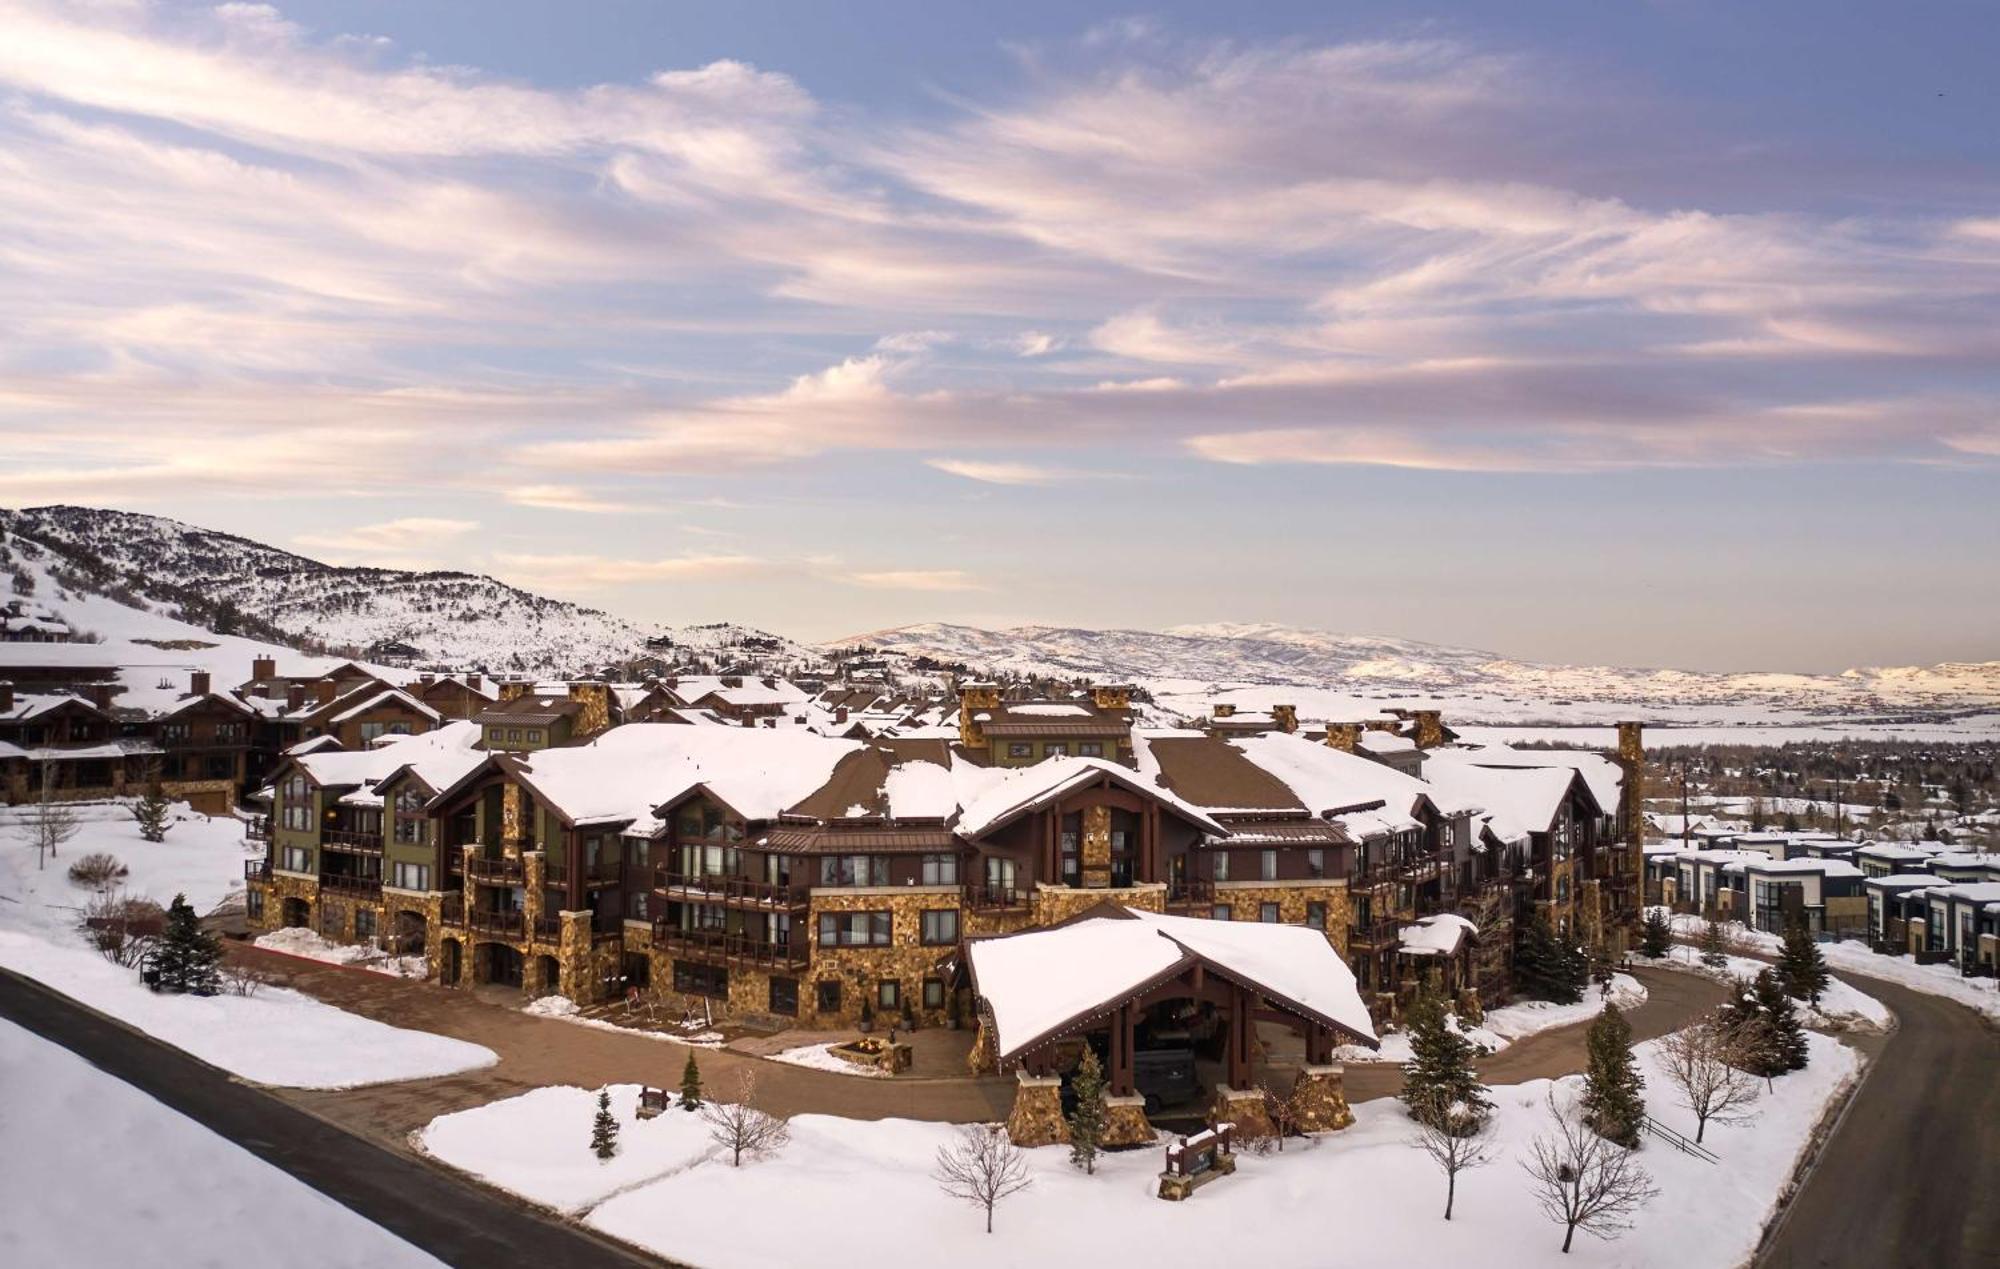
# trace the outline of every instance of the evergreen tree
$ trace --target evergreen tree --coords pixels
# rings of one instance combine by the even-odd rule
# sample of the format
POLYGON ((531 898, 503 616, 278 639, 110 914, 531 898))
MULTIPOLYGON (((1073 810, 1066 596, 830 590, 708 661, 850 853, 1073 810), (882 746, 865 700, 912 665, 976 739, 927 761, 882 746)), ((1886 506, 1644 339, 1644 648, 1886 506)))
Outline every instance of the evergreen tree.
POLYGON ((1587 1037, 1587 1067, 1581 1105, 1587 1122, 1599 1135, 1628 1149, 1639 1148, 1645 1115, 1644 1079, 1637 1069, 1632 1051, 1631 1028, 1616 1005, 1607 1001, 1603 1012, 1590 1028, 1587 1037))
POLYGON ((1753 982, 1737 979, 1730 998, 1719 1011, 1719 1019, 1730 1034, 1740 1058, 1735 1064, 1750 1074, 1769 1079, 1806 1066, 1807 1046, 1792 1002, 1775 970, 1765 969, 1753 982))
POLYGON ((157 780, 149 784, 144 795, 132 808, 132 814, 143 840, 156 843, 163 841, 169 826, 169 813, 170 803, 157 780))
POLYGON ((1544 916, 1539 914, 1519 928, 1515 959, 1515 983, 1524 994, 1558 1003, 1575 1003, 1580 999, 1589 974, 1588 958, 1582 951, 1557 935, 1544 916))
POLYGON ((1407 1020, 1413 1058, 1404 1066, 1405 1081, 1401 1096, 1414 1119, 1437 1126, 1451 1121, 1454 1107, 1463 1107, 1462 1118, 1483 1123, 1493 1103, 1473 1069, 1474 1045, 1448 1024, 1442 1003, 1426 990, 1412 1003, 1407 1020))
POLYGON ((1727 966, 1726 937, 1722 923, 1711 917, 1704 925, 1699 945, 1701 962, 1708 967, 1719 969, 1727 966))
POLYGON ((1642 932, 1642 953, 1648 957, 1657 959, 1665 957, 1671 949, 1671 928, 1663 907, 1653 907, 1648 910, 1642 932))
POLYGON ((1107 1109, 1105 1099, 1105 1085, 1100 1064, 1093 1047, 1086 1043, 1078 1067, 1072 1079, 1072 1087, 1076 1100, 1075 1109, 1068 1118, 1071 1146, 1070 1160, 1073 1166, 1080 1166, 1089 1174, 1094 1175, 1094 1164, 1106 1129, 1107 1109))
POLYGON ((1802 916, 1787 922, 1777 972, 1791 998, 1805 1000, 1816 1007, 1830 980, 1825 959, 1802 916))
POLYGON ((212 996, 219 988, 219 963, 223 953, 220 939, 202 929, 199 917, 183 895, 177 894, 169 907, 154 963, 160 990, 212 996))
POLYGON ((591 1138, 591 1149, 599 1160, 609 1160, 616 1154, 619 1125, 610 1108, 608 1090, 600 1090, 591 1138))
POLYGON ((694 1051, 690 1049, 685 1064, 680 1089, 681 1104, 684 1110, 692 1112, 699 1109, 702 1104, 702 1082, 694 1051))
POLYGON ((1755 999, 1770 1031, 1770 1064, 1780 1073, 1803 1069, 1808 1065, 1809 1049, 1791 997, 1776 972, 1767 968, 1759 974, 1754 985, 1755 999))

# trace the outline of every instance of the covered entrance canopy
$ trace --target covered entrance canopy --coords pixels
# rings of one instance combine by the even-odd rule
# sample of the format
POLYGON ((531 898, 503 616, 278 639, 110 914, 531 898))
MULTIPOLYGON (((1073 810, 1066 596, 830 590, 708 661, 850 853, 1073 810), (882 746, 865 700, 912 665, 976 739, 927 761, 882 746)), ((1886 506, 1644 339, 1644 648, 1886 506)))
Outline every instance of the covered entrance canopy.
POLYGON ((1169 916, 1106 905, 1091 915, 1057 927, 969 942, 965 956, 972 984, 990 1012, 995 1058, 1035 1066, 1059 1041, 1109 1025, 1110 1055, 1107 1076, 1114 1095, 1133 1092, 1134 1023, 1151 1002, 1189 996, 1214 1002, 1228 1015, 1227 1078, 1236 1087, 1248 1086, 1254 1023, 1263 1015, 1287 1022, 1305 1034, 1309 1062, 1325 1062, 1337 1040, 1379 1047, 1373 1026, 1350 970, 1321 933, 1302 927, 1169 916))

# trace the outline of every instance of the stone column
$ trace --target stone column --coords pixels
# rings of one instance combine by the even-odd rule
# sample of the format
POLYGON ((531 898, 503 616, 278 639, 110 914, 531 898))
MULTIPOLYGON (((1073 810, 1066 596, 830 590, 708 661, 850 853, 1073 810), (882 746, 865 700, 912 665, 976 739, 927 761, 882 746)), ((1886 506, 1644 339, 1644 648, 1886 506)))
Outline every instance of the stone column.
POLYGON ((526 811, 522 788, 511 781, 503 785, 501 837, 503 856, 510 859, 519 857, 527 837, 526 811))
POLYGON ((1149 1144, 1155 1140, 1157 1133, 1146 1117, 1143 1095, 1107 1096, 1105 1101, 1107 1112, 1101 1143, 1105 1147, 1122 1147, 1149 1144))
POLYGON ((1234 1123, 1238 1139, 1275 1136, 1276 1132, 1265 1106, 1262 1091, 1257 1089, 1236 1089, 1227 1084, 1218 1084, 1216 1088, 1211 1114, 1215 1123, 1234 1123))
POLYGON ((1081 816, 1082 839, 1080 844, 1082 883, 1085 888, 1106 888, 1110 882, 1110 807, 1102 805, 1083 808, 1081 816))
POLYGON ((1344 1095, 1344 1068, 1341 1064, 1308 1065, 1300 1071, 1294 1097, 1300 1130, 1306 1132, 1324 1132, 1344 1129, 1355 1121, 1344 1095))
POLYGON ((1032 1077, 1023 1071, 1017 1073, 1017 1087, 1013 1106, 1007 1121, 1007 1132, 1014 1145, 1025 1148, 1054 1144, 1067 1144, 1070 1140, 1069 1130, 1062 1113, 1060 1077, 1032 1077))

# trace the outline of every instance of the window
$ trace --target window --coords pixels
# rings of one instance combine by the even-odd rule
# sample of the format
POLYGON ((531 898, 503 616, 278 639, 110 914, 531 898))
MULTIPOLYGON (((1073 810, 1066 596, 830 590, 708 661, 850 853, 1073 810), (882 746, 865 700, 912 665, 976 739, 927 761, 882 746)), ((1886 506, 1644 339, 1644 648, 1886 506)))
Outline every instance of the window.
POLYGON ((1259 912, 1259 922, 1272 924, 1279 923, 1281 919, 1280 904, 1270 902, 1260 903, 1259 912))
POLYGON ((288 831, 310 831, 313 826, 312 820, 313 810, 309 785, 302 775, 294 775, 286 780, 280 789, 281 809, 281 827, 288 831))
POLYGON ((945 1005, 945 990, 943 980, 936 978, 928 978, 923 981, 922 994, 923 1007, 927 1009, 942 1009, 945 1005))
POLYGON ((1227 904, 1217 904, 1212 906, 1210 914, 1211 919, 1227 921, 1232 919, 1232 913, 1231 906, 1227 904))
POLYGON ((357 941, 364 939, 372 939, 376 932, 376 911, 369 907, 356 907, 354 914, 354 936, 357 941))
POLYGON ((1327 923, 1327 905, 1323 902, 1312 901, 1306 904, 1306 924, 1312 928, 1324 931, 1327 923))
POLYGON ((927 854, 922 857, 921 870, 922 884, 929 886, 956 885, 959 881, 959 858, 952 854, 927 854))
POLYGON ((309 848, 296 846, 287 846, 282 849, 279 866, 284 871, 303 873, 312 872, 312 853, 309 848))
POLYGON ((259 922, 263 919, 265 903, 265 892, 261 888, 251 887, 246 890, 246 915, 252 922, 259 922))
POLYGON ((900 983, 894 980, 880 980, 877 989, 877 1008, 885 1010, 893 1010, 899 1008, 901 1003, 900 990, 900 983))
POLYGON ((1308 849, 1305 855, 1308 874, 1311 878, 1320 879, 1326 876, 1325 867, 1324 850, 1319 848, 1308 849))
POLYGON ((540 729, 527 729, 525 733, 525 741, 530 744, 539 744, 542 740, 542 733, 540 729))
POLYGON ((886 856, 854 855, 825 856, 821 860, 820 885, 829 887, 848 886, 886 886, 890 884, 888 860, 886 856))
POLYGON ((377 722, 362 722, 359 727, 360 738, 365 743, 370 742, 384 735, 410 735, 410 725, 407 721, 377 722))
POLYGON ((720 998, 726 998, 728 994, 727 970, 723 967, 678 960, 674 964, 673 987, 675 991, 684 994, 720 998))
POLYGON ((772 977, 769 981, 769 1011, 774 1014, 791 1017, 798 1016, 798 980, 790 978, 772 977))
POLYGON ((1044 742, 1044 757, 1067 756, 1070 748, 1066 742, 1044 742))
POLYGON ((921 914, 921 939, 925 945, 955 945, 959 940, 959 929, 960 915, 957 909, 925 910, 921 914))
POLYGON ((816 985, 816 1009, 820 1014, 838 1014, 842 1008, 842 986, 840 981, 836 979, 819 980, 816 985))
POLYGON ((414 788, 405 788, 398 791, 394 799, 394 839, 397 843, 421 845, 427 841, 427 820, 423 814, 425 799, 421 791, 414 788))
POLYGON ((1094 741, 1084 741, 1078 743, 1078 757, 1103 757, 1103 742, 1094 741))
POLYGON ((1260 852, 1259 870, 1260 880, 1267 881, 1274 881, 1278 879, 1278 852, 1274 849, 1265 849, 1260 852))
POLYGON ((1229 866, 1230 854, 1225 851, 1216 851, 1212 857, 1212 880, 1219 882, 1225 882, 1229 880, 1229 866))
POLYGON ((626 918, 632 920, 644 921, 648 919, 648 893, 644 891, 636 891, 628 894, 626 918))
POLYGON ((1032 758, 1032 746, 1025 742, 1010 742, 1008 746, 1008 754, 1009 758, 1024 759, 1032 758))
POLYGON ((521 729, 508 729, 507 739, 511 743, 518 743, 522 741, 523 735, 521 729))
POLYGON ((819 942, 822 947, 855 946, 889 946, 892 941, 892 913, 883 912, 821 913, 819 920, 819 942))
POLYGON ((430 889, 430 865, 401 862, 396 862, 391 864, 391 879, 390 884, 393 888, 416 891, 426 891, 430 889))

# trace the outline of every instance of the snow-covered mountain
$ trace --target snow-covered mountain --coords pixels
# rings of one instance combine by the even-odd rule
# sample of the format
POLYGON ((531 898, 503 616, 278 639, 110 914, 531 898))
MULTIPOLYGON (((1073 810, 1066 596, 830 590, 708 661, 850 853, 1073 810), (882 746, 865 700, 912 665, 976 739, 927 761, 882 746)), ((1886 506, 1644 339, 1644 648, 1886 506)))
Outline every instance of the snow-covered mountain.
POLYGON ((415 660, 490 670, 562 673, 653 652, 672 658, 682 653, 725 662, 753 659, 765 664, 806 663, 816 654, 777 637, 729 624, 681 627, 643 626, 605 612, 537 595, 484 576, 460 572, 337 567, 253 541, 164 518, 110 510, 59 506, 0 512, 0 530, 43 546, 60 558, 70 579, 101 595, 228 634, 241 634, 312 650, 384 655, 396 643, 416 650, 415 660))
POLYGON ((854 636, 839 643, 1017 673, 1086 678, 1110 676, 1138 681, 1163 700, 1204 712, 1210 698, 1249 706, 1264 698, 1293 700, 1307 716, 1330 717, 1339 709, 1371 711, 1363 702, 1441 703, 1457 716, 1516 722, 1532 718, 1594 717, 1603 711, 1584 706, 1642 707, 1666 718, 1694 710, 1693 716, 1723 718, 1722 710, 1744 706, 1806 715, 1925 715, 1986 709, 2000 704, 2000 662, 1851 670, 1839 675, 1729 673, 1537 664, 1466 648, 1259 624, 1217 623, 1147 631, 1030 626, 996 630, 941 624, 907 626, 854 636))

